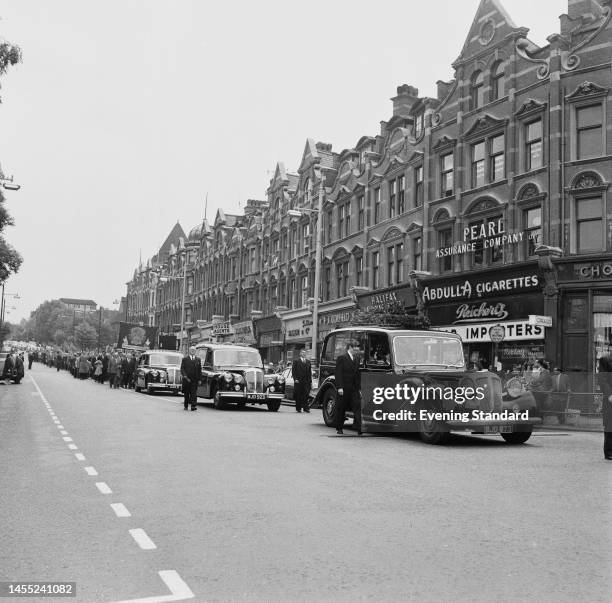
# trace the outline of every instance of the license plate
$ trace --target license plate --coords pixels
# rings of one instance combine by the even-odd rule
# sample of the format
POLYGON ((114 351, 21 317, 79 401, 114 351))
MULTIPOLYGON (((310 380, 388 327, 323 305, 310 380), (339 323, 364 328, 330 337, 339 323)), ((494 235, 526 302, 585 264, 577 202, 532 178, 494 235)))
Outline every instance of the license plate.
POLYGON ((262 400, 266 399, 266 395, 262 393, 248 393, 247 396, 248 399, 253 399, 262 400))
POLYGON ((502 426, 494 425, 485 425, 484 428, 484 434, 512 433, 513 431, 512 426, 506 425, 502 426))

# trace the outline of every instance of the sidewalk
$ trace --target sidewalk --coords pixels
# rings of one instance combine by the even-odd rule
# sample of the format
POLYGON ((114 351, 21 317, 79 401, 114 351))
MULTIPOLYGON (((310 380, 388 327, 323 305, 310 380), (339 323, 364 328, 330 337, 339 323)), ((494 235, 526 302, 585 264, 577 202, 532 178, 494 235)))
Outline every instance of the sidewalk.
POLYGON ((549 416, 545 416, 543 424, 538 428, 559 431, 575 431, 598 432, 603 432, 603 421, 601 415, 578 415, 576 418, 568 417, 569 421, 563 424, 560 424, 556 415, 549 416))

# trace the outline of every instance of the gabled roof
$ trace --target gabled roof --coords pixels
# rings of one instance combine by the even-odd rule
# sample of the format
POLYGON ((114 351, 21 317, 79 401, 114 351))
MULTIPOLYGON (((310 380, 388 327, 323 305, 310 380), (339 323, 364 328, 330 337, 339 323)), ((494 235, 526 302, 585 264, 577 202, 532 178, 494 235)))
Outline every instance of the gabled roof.
POLYGON ((65 304, 76 305, 80 305, 97 306, 97 303, 95 301, 87 299, 65 298, 59 298, 59 300, 65 304))
POLYGON ((168 256, 171 252, 171 245, 177 246, 181 238, 185 239, 186 237, 185 233, 182 228, 179 222, 177 221, 164 242, 160 248, 156 258, 158 261, 163 262, 168 256))

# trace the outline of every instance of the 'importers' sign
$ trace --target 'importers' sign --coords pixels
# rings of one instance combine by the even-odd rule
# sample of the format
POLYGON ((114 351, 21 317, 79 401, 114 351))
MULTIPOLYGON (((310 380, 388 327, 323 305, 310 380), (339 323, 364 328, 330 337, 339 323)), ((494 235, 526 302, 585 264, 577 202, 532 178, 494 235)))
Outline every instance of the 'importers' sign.
MULTIPOLYGON (((544 339, 545 329, 542 325, 531 325, 527 319, 520 321, 508 321, 498 325, 504 328, 503 341, 515 341, 544 339)), ((460 335, 464 343, 493 342, 490 335, 491 323, 481 323, 483 324, 460 325, 453 325, 438 327, 434 327, 435 330, 447 331, 460 335)))

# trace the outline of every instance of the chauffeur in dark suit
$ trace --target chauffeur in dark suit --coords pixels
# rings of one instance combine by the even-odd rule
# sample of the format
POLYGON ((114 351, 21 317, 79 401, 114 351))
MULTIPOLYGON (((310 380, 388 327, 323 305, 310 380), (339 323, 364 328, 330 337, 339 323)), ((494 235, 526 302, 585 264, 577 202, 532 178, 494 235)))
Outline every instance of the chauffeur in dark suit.
POLYGON ((351 408, 354 414, 354 425, 357 427, 358 435, 362 435, 361 416, 361 384, 359 364, 360 360, 359 342, 355 340, 349 340, 346 353, 341 355, 337 358, 335 370, 335 384, 337 389, 338 395, 336 410, 336 426, 337 434, 342 434, 346 409, 351 408))
POLYGON ((182 387, 184 395, 184 410, 188 410, 188 405, 191 404, 191 410, 196 412, 197 406, 197 389, 202 376, 201 360, 196 354, 196 347, 189 347, 189 354, 182 359, 180 368, 182 377, 182 387))
POLYGON ((301 349, 299 358, 293 361, 292 366, 292 374, 294 381, 294 388, 295 408, 298 413, 303 409, 305 413, 309 413, 309 397, 312 385, 312 378, 311 363, 306 357, 306 349, 301 349))

